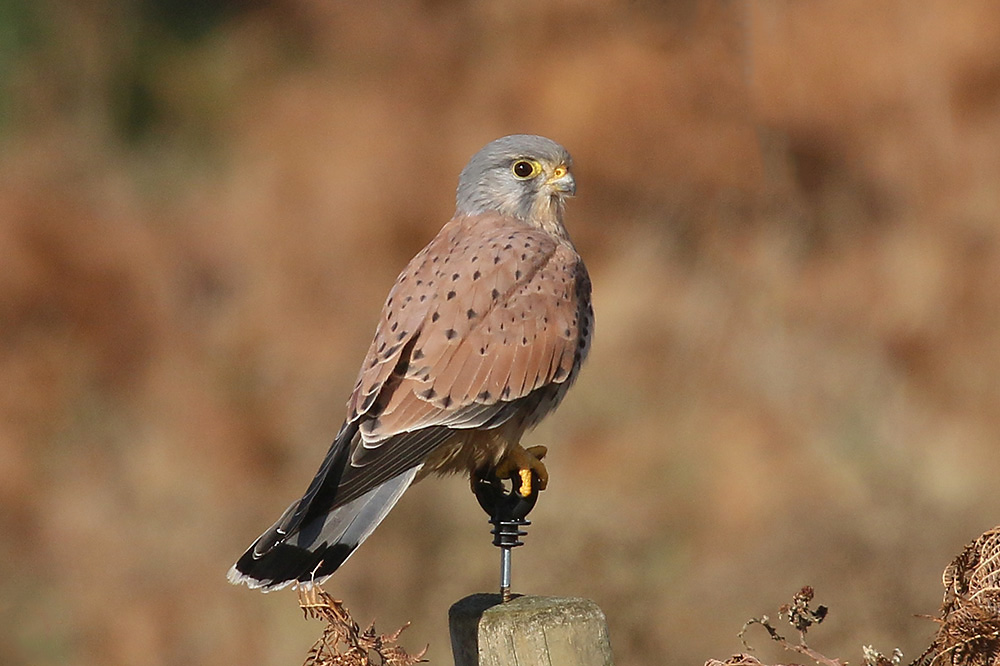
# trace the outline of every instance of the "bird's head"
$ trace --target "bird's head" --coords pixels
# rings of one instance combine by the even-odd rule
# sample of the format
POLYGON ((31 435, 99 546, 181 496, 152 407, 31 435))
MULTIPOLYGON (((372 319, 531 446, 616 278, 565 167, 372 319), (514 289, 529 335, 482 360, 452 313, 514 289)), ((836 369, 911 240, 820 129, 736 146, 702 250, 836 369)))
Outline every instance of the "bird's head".
POLYGON ((510 135, 491 142, 474 155, 461 173, 457 193, 457 213, 469 215, 494 212, 516 217, 560 236, 566 236, 562 225, 562 214, 565 198, 575 194, 575 181, 571 171, 572 159, 564 147, 544 137, 532 135, 510 135))

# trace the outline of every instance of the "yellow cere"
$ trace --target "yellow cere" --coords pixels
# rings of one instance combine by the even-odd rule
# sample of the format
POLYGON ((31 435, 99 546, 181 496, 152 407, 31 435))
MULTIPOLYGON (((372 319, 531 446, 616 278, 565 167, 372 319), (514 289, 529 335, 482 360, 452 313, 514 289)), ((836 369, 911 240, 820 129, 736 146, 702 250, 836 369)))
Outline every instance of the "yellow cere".
POLYGON ((558 165, 553 172, 553 178, 558 179, 563 177, 567 174, 568 170, 565 165, 558 165))

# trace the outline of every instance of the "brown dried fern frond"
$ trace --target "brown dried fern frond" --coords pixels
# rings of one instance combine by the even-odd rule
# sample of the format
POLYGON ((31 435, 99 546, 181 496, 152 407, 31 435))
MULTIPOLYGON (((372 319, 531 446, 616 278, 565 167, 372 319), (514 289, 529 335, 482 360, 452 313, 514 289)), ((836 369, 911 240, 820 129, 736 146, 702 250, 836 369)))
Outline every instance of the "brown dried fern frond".
POLYGON ((705 662, 704 666, 764 666, 766 665, 755 657, 744 653, 738 653, 723 661, 715 659, 710 659, 705 662))
POLYGON ((342 602, 333 598, 318 585, 314 584, 307 588, 299 588, 299 604, 306 618, 318 619, 327 623, 323 633, 310 649, 303 666, 411 666, 426 661, 422 658, 426 652, 426 648, 416 655, 410 655, 400 646, 396 644, 402 631, 409 625, 405 625, 392 634, 378 634, 373 623, 364 630, 355 622, 342 602))
MULTIPOLYGON (((799 643, 794 643, 785 638, 774 626, 767 615, 747 620, 738 636, 749 651, 753 649, 746 641, 745 636, 749 628, 754 625, 759 625, 767 631, 769 637, 786 650, 806 656, 821 666, 844 666, 845 662, 827 657, 809 646, 806 641, 806 634, 812 625, 821 623, 827 617, 828 607, 821 605, 814 609, 809 607, 814 597, 814 589, 809 586, 804 586, 793 597, 791 603, 783 605, 779 608, 779 618, 785 618, 791 626, 799 632, 799 643)), ((738 661, 744 659, 757 660, 747 655, 736 655, 723 663, 732 666, 744 666, 748 662, 738 661)))
POLYGON ((945 568, 942 579, 945 590, 939 622, 940 626, 932 645, 910 666, 1000 666, 1000 526, 986 532, 971 543, 945 568))
POLYGON ((946 589, 942 609, 942 618, 971 602, 994 611, 1000 611, 1000 525, 986 532, 966 547, 944 571, 942 581, 946 589))

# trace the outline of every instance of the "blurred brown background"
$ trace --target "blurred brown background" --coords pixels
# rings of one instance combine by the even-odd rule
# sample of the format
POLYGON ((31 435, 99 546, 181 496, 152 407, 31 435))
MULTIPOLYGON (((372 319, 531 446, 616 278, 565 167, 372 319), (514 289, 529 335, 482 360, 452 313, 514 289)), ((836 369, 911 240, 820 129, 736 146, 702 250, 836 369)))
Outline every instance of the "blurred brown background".
MULTIPOLYGON (((618 664, 696 664, 740 650, 736 635, 746 618, 775 610, 806 582, 833 611, 813 641, 826 654, 860 662, 862 643, 914 657, 927 645, 936 625, 913 615, 937 610, 942 568, 965 543, 1000 520, 1000 5, 990 2, 460 2, 343 3, 320 0, 4 1, 0 7, 0 656, 2 664, 296 664, 322 628, 302 620, 292 592, 263 595, 227 585, 224 573, 239 554, 305 488, 337 427, 382 301, 397 272, 451 214, 457 173, 473 151, 511 131, 546 134, 567 146, 576 158, 579 195, 568 209, 568 225, 594 277, 597 335, 590 362, 562 409, 528 440, 549 445, 551 481, 515 560, 515 585, 520 592, 591 597, 607 611, 618 664)), ((364 622, 374 617, 385 631, 412 619, 402 643, 448 665, 447 606, 469 593, 495 589, 498 556, 464 479, 421 483, 326 588, 364 622)))

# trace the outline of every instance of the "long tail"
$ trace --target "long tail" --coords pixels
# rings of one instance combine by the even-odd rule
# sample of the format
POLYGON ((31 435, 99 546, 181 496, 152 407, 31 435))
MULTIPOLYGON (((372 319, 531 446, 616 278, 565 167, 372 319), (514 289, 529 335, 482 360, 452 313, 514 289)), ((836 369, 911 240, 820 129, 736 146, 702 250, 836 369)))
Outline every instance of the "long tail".
POLYGON ((414 480, 421 465, 412 467, 338 506, 336 500, 336 491, 348 459, 349 442, 356 433, 345 429, 337 437, 312 483, 303 497, 288 507, 280 519, 259 537, 228 572, 230 582, 268 591, 282 588, 292 583, 308 584, 321 582, 330 576, 376 528, 414 480))

